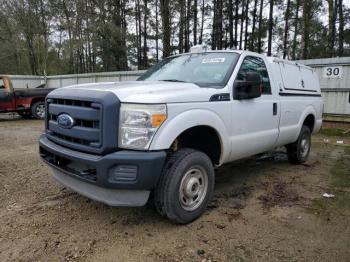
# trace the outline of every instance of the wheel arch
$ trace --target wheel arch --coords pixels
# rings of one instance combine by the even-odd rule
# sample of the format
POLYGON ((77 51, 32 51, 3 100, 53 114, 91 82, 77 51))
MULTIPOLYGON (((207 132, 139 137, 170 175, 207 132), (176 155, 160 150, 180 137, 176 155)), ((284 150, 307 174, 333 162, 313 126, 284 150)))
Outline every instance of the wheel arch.
POLYGON ((33 97, 30 102, 30 107, 34 106, 32 105, 35 104, 37 102, 45 102, 45 97, 33 97))
POLYGON ((310 104, 304 111, 300 118, 299 123, 299 132, 304 124, 306 124, 310 129, 311 133, 313 132, 316 122, 316 110, 310 104))
POLYGON ((215 113, 209 110, 197 109, 193 110, 193 109, 181 113, 173 118, 167 120, 161 127, 156 134, 151 144, 150 150, 159 150, 170 149, 175 140, 182 135, 187 132, 194 129, 199 128, 203 128, 215 132, 220 144, 220 155, 219 159, 216 164, 219 165, 223 163, 225 159, 229 156, 230 150, 229 142, 227 129, 222 119, 215 113))

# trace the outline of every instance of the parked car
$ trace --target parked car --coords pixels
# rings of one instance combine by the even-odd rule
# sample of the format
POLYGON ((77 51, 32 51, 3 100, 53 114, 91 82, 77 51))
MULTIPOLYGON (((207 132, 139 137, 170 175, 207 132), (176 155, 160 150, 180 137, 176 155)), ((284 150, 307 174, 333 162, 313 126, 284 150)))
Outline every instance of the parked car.
POLYGON ((311 146, 311 133, 317 133, 321 127, 323 106, 317 74, 310 68, 296 63, 246 51, 206 51, 196 47, 192 53, 177 55, 165 59, 150 69, 136 81, 86 84, 57 89, 47 96, 46 132, 40 138, 40 155, 45 162, 52 167, 55 179, 65 186, 83 195, 111 206, 142 206, 152 198, 158 212, 174 222, 186 224, 202 215, 213 193, 215 177, 214 168, 229 162, 271 150, 285 145, 290 163, 297 164, 307 161, 311 146))
POLYGON ((35 88, 18 89, 14 89, 12 83, 11 79, 7 76, 0 76, 0 113, 16 112, 23 117, 33 117, 39 119, 45 119, 45 98, 47 94, 54 89, 45 88, 45 85, 41 85, 35 88))

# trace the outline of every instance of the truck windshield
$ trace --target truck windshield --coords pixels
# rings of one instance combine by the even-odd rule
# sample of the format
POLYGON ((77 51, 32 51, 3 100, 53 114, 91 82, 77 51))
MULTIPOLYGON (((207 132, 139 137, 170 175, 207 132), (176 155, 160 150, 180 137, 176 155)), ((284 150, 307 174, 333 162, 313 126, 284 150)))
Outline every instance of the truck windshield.
POLYGON ((159 81, 184 82, 193 83, 203 87, 211 87, 209 86, 221 87, 225 85, 229 78, 234 68, 239 57, 239 53, 227 52, 207 52, 203 53, 197 53, 181 55, 167 58, 155 65, 139 78, 138 81, 159 81))

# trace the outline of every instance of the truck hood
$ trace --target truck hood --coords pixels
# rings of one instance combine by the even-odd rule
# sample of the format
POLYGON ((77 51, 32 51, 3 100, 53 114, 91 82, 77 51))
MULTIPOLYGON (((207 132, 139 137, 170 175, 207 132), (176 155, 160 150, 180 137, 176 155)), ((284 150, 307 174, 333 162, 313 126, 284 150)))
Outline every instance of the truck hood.
POLYGON ((217 89, 213 88, 203 88, 191 83, 170 82, 162 81, 126 81, 124 82, 115 82, 97 83, 76 85, 62 88, 65 89, 76 89, 100 91, 108 91, 113 93, 118 97, 121 102, 140 103, 165 103, 188 102, 201 102, 208 101, 213 94, 219 93, 217 89))

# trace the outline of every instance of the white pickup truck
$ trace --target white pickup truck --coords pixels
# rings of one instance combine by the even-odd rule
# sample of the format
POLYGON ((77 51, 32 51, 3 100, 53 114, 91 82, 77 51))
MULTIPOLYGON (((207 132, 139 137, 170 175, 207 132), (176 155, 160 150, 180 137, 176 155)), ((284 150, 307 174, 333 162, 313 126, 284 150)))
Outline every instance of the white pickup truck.
POLYGON ((214 189, 214 168, 229 162, 271 150, 285 145, 290 163, 297 164, 307 160, 311 145, 311 133, 318 132, 321 127, 323 106, 317 74, 310 68, 303 65, 246 51, 206 51, 195 47, 191 53, 172 56, 155 65, 136 81, 84 84, 54 90, 46 97, 46 131, 40 138, 40 154, 43 160, 52 167, 55 179, 65 186, 85 196, 112 206, 144 206, 149 198, 153 200, 157 211, 171 220, 180 223, 189 223, 203 214, 214 189))

